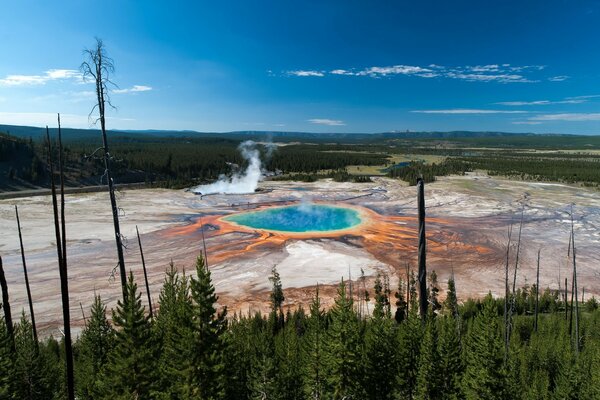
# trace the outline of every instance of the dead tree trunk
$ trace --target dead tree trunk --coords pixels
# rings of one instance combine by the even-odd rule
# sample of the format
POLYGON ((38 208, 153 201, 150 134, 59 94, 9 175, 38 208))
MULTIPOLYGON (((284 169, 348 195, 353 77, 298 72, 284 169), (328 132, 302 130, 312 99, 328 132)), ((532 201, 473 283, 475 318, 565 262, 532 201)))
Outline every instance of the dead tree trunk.
POLYGON ((574 236, 574 231, 573 212, 571 209, 571 235, 572 251, 573 273, 574 296, 575 298, 575 347, 576 353, 579 353, 579 343, 580 339, 579 334, 579 308, 578 304, 579 302, 578 295, 577 278, 576 255, 576 250, 574 236))
POLYGON ((146 266, 144 256, 141 240, 139 232, 137 225, 136 226, 136 230, 139 247, 141 256, 143 270, 146 288, 149 306, 149 315, 151 319, 153 316, 153 312, 151 296, 147 274, 146 266))
POLYGON ((63 315, 66 365, 67 369, 67 394, 69 400, 74 400, 74 374, 72 344, 70 325, 70 315, 66 259, 65 237, 64 204, 64 187, 62 165, 62 158, 60 154, 62 151, 62 146, 59 127, 59 166, 61 177, 61 202, 62 234, 61 231, 61 223, 59 223, 59 215, 53 164, 52 159, 52 149, 48 127, 46 127, 47 138, 48 142, 48 161, 51 179, 51 188, 54 218, 57 253, 59 265, 59 269, 63 315))
POLYGON ((426 243, 425 220, 424 182, 422 178, 417 179, 418 207, 419 238, 418 247, 418 258, 419 270, 418 274, 419 284, 419 300, 421 317, 423 321, 426 321, 428 305, 427 286, 426 279, 427 281, 426 260, 426 243))
POLYGON ((103 44, 102 40, 97 39, 96 47, 91 50, 86 50, 85 53, 89 58, 90 62, 86 62, 82 63, 81 67, 84 77, 91 77, 95 80, 97 103, 92 110, 98 109, 99 117, 96 121, 100 121, 103 144, 105 171, 104 175, 107 180, 112 211, 114 228, 122 290, 124 301, 126 297, 126 272, 124 260, 122 237, 120 230, 119 217, 119 211, 116 200, 114 184, 111 173, 111 163, 112 157, 110 153, 107 139, 105 119, 105 106, 107 102, 111 106, 107 85, 111 82, 108 75, 114 71, 113 61, 105 55, 106 51, 103 44))
POLYGON ((540 258, 540 254, 541 250, 542 249, 538 250, 537 262, 536 283, 536 289, 535 310, 535 316, 534 329, 536 333, 538 330, 538 323, 539 301, 539 280, 540 258))
POLYGON ((565 276, 565 286, 564 295, 565 313, 565 322, 568 318, 568 280, 565 276))
POLYGON ((33 336, 36 346, 38 346, 38 337, 37 332, 34 312, 31 292, 29 282, 23 243, 20 222, 17 205, 15 205, 15 210, 19 237, 22 262, 24 274, 26 289, 29 305, 33 336))
POLYGON ((522 207, 522 212, 520 221, 518 237, 517 242, 517 247, 515 259, 515 265, 513 278, 512 291, 509 312, 507 324, 507 342, 511 341, 510 340, 512 328, 512 317, 515 310, 516 292, 516 285, 518 268, 520 251, 521 237, 524 215, 524 204, 522 207))
POLYGON ((508 315, 509 289, 509 268, 510 250, 512 234, 512 221, 508 229, 508 240, 506 253, 505 274, 505 288, 504 311, 504 327, 505 345, 505 349, 504 360, 506 364, 508 357, 509 342, 509 338, 508 315))
POLYGON ((12 320, 12 317, 9 299, 8 289, 2 262, 2 258, 0 255, 0 287, 2 291, 2 301, 5 320, 7 326, 7 330, 10 340, 11 349, 14 355, 15 349, 14 332, 12 320))

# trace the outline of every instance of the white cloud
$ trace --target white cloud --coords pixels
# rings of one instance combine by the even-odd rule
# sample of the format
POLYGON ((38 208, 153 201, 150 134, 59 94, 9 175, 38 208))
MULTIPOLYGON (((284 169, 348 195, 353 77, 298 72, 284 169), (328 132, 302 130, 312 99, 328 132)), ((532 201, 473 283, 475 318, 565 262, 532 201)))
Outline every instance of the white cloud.
POLYGON ((528 111, 514 110, 502 110, 480 109, 443 109, 439 110, 416 110, 410 111, 414 113, 435 114, 521 114, 528 113, 528 111))
POLYGON ((584 96, 567 97, 566 99, 570 100, 587 99, 596 98, 600 97, 600 95, 582 95, 584 96))
POLYGON ((284 75, 303 77, 322 77, 328 75, 366 77, 376 78, 398 76, 414 76, 424 78, 439 78, 455 79, 474 82, 524 83, 539 82, 542 77, 533 77, 532 74, 537 73, 546 67, 538 65, 520 66, 512 66, 508 64, 493 64, 470 66, 460 66, 450 67, 433 64, 422 66, 398 64, 389 66, 373 66, 358 70, 351 68, 338 68, 327 71, 323 70, 300 70, 286 71, 284 75))
POLYGON ((549 77, 548 80, 554 82, 561 82, 566 80, 570 78, 569 76, 561 75, 563 76, 559 76, 549 77))
POLYGON ((301 77, 323 77, 325 74, 323 72, 310 70, 297 70, 295 71, 289 71, 288 74, 291 75, 301 77))
POLYGON ((46 71, 41 75, 20 75, 18 74, 8 75, 4 78, 0 79, 0 86, 24 86, 43 85, 50 81, 59 80, 74 80, 78 82, 82 82, 82 76, 80 72, 76 70, 64 69, 51 69, 46 71))
POLYGON ((520 125, 537 125, 542 124, 542 122, 536 121, 515 121, 511 123, 513 124, 520 125))
POLYGON ((324 119, 317 118, 313 119, 309 119, 308 122, 315 124, 331 126, 343 126, 347 125, 342 121, 340 120, 324 119))
POLYGON ((141 85, 135 85, 130 88, 120 89, 115 89, 111 91, 114 93, 120 94, 129 93, 135 93, 140 92, 151 91, 153 88, 149 86, 141 85))
POLYGON ((395 66, 377 67, 373 67, 367 68, 355 74, 358 76, 368 76, 375 77, 393 75, 413 75, 421 73, 429 73, 433 72, 429 69, 416 66, 402 65, 393 65, 395 66))
POLYGON ((578 104, 586 102, 586 100, 582 98, 572 98, 564 100, 556 101, 542 100, 534 101, 515 101, 501 102, 493 103, 498 105, 513 106, 528 106, 542 105, 565 104, 578 104))
POLYGON ((522 75, 516 74, 494 74, 472 73, 466 73, 448 72, 446 76, 453 79, 458 79, 468 81, 490 82, 511 83, 528 83, 535 82, 537 81, 526 78, 522 75))
POLYGON ((534 116, 528 119, 530 121, 569 121, 573 122, 588 121, 600 121, 600 113, 560 113, 556 114, 545 114, 534 116))
MULTIPOLYGON (((0 124, 30 126, 55 126, 57 119, 57 114, 48 112, 0 112, 0 124)), ((90 128, 90 121, 87 115, 67 114, 61 113, 61 123, 64 127, 79 128, 90 128)), ((117 122, 131 122, 136 120, 129 118, 107 117, 107 119, 117 122)))

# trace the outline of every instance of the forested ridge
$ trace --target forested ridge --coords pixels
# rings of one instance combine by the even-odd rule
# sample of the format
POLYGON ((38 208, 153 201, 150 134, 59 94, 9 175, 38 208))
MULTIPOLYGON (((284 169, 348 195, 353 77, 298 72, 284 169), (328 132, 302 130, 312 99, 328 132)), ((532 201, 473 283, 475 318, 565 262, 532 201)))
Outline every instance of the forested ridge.
MULTIPOLYGON (((334 305, 327 311, 321 304, 317 287, 309 309, 284 309, 285 294, 277 270, 272 272, 271 312, 267 315, 228 315, 226 308, 219 304, 210 275, 202 259, 198 258, 194 274, 181 273, 173 264, 167 269, 159 300, 159 309, 153 318, 148 315, 139 290, 130 273, 125 296, 111 312, 110 322, 106 315, 106 307, 98 294, 87 318, 85 328, 74 345, 76 395, 83 399, 434 399, 600 399, 600 312, 595 298, 580 304, 579 339, 568 329, 573 316, 572 308, 557 291, 546 289, 539 297, 539 325, 536 332, 533 317, 536 287, 525 287, 514 295, 514 314, 509 348, 505 351, 502 315, 504 300, 490 297, 458 303, 456 284, 451 277, 444 302, 440 301, 436 273, 429 275, 427 322, 423 322, 418 310, 415 276, 410 273, 408 283, 400 277, 391 289, 388 277, 378 277, 372 290, 356 290, 360 283, 340 283, 334 305)), ((24 313, 15 327, 13 351, 4 318, 0 319, 0 398, 60 399, 65 397, 63 344, 52 338, 35 343, 31 325, 24 313)))

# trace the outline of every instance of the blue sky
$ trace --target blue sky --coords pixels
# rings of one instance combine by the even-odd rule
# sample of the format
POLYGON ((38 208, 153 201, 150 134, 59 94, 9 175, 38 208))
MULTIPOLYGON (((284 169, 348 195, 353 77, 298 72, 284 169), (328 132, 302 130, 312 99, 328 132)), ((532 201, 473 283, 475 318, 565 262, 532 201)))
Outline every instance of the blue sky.
POLYGON ((94 103, 93 85, 82 82, 77 69, 83 60, 82 49, 93 46, 95 36, 102 38, 117 67, 113 79, 119 87, 111 95, 117 111, 110 110, 108 127, 120 129, 191 129, 203 131, 272 130, 327 132, 376 132, 398 130, 489 130, 521 132, 600 134, 600 1, 355 1, 202 1, 165 3, 119 0, 103 2, 3 0, 0 9, 0 124, 53 125, 56 111, 62 113, 64 126, 88 128, 88 113, 94 103))

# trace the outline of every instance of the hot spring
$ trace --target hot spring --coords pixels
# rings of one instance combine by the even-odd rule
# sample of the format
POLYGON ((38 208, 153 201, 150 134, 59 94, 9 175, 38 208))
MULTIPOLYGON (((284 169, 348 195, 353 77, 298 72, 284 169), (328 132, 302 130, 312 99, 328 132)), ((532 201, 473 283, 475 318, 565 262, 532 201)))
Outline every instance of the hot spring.
POLYGON ((225 217, 224 220, 240 225, 258 229, 277 231, 298 233, 311 232, 324 232, 342 230, 354 227, 358 225, 362 222, 361 217, 359 212, 351 208, 320 204, 311 204, 313 203, 289 206, 268 208, 263 210, 236 214, 225 217))

